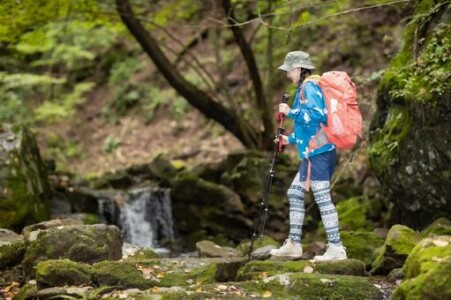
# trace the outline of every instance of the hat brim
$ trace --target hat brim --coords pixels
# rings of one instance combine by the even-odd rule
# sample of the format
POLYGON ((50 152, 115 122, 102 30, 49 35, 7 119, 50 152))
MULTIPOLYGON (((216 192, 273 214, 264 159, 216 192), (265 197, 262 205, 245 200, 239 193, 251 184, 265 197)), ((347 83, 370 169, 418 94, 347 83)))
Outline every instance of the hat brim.
POLYGON ((287 72, 289 72, 295 68, 300 67, 313 70, 314 69, 316 69, 313 65, 309 64, 299 64, 299 63, 291 66, 284 64, 278 67, 278 69, 287 72))

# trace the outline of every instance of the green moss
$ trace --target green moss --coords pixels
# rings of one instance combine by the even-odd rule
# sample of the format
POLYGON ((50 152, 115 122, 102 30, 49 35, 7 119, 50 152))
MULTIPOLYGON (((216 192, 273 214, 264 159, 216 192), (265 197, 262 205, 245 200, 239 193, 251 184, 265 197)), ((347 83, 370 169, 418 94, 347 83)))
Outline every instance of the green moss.
POLYGON ((325 275, 298 273, 284 274, 279 275, 259 281, 251 281, 243 282, 240 286, 246 291, 246 295, 251 295, 255 293, 257 298, 262 298, 269 290, 271 298, 280 299, 289 299, 293 298, 304 299, 380 299, 380 291, 372 284, 368 278, 356 276, 334 275, 325 275))
POLYGON ((0 269, 20 263, 22 259, 25 252, 25 245, 24 241, 20 240, 14 240, 9 242, 1 241, 0 242, 0 269))
POLYGON ((432 299, 449 299, 451 296, 451 278, 450 274, 451 266, 451 258, 449 255, 445 260, 440 263, 436 263, 428 272, 425 272, 412 279, 404 280, 394 292, 392 296, 392 300, 409 299, 415 300, 432 299))
POLYGON ((409 254, 419 240, 419 234, 413 230, 403 225, 394 225, 390 230, 387 236, 386 240, 374 262, 372 264, 372 272, 376 274, 388 274, 392 269, 401 267, 409 254))
POLYGON ((90 225, 94 224, 98 224, 101 223, 100 219, 101 218, 97 215, 86 213, 83 218, 83 224, 90 225))
MULTIPOLYGON (((255 239, 253 247, 253 250, 269 245, 273 245, 278 247, 281 245, 276 241, 268 236, 262 236, 264 237, 259 237, 255 239)), ((244 255, 247 255, 249 251, 251 242, 250 240, 245 240, 240 243, 236 248, 241 253, 244 255)))
POLYGON ((38 285, 40 288, 70 285, 89 285, 91 282, 91 267, 86 264, 74 262, 67 259, 61 260, 48 260, 39 262, 36 266, 36 278, 38 285))
POLYGON ((336 208, 340 219, 340 227, 345 230, 360 230, 369 229, 370 225, 367 221, 366 217, 369 207, 368 200, 361 197, 353 197, 337 204, 336 208))
POLYGON ((351 275, 361 276, 365 274, 365 267, 362 261, 351 259, 347 260, 328 262, 313 262, 304 260, 296 261, 277 261, 273 260, 259 261, 251 261, 241 268, 238 271, 237 279, 241 281, 246 280, 257 280, 283 273, 300 272, 304 272, 304 270, 320 274, 351 275))
POLYGON ((193 284, 207 284, 214 283, 217 271, 217 264, 209 264, 208 266, 195 268, 187 272, 182 269, 169 274, 167 273, 162 277, 161 277, 159 282, 155 283, 156 286, 166 287, 177 286, 187 286, 193 284))
POLYGON ((432 234, 437 235, 451 235, 451 221, 446 218, 440 218, 436 220, 421 232, 421 236, 426 237, 432 234))
POLYGON ((411 127, 411 121, 408 108, 403 106, 392 106, 383 127, 375 130, 373 134, 373 142, 369 152, 372 165, 379 174, 385 174, 387 167, 394 165, 397 161, 398 148, 403 139, 407 136, 411 127))
POLYGON ((145 289, 151 287, 153 284, 148 280, 144 279, 143 274, 138 270, 131 264, 123 262, 103 261, 93 265, 93 276, 92 274, 93 281, 96 285, 100 286, 104 285, 121 287, 122 288, 134 288, 145 289))
POLYGON ((160 256, 152 250, 150 249, 141 249, 137 251, 132 255, 129 256, 123 261, 135 264, 138 263, 145 262, 150 260, 154 260, 155 258, 159 258, 160 256))
POLYGON ((406 279, 413 278, 432 269, 436 266, 442 263, 443 260, 451 259, 451 238, 448 236, 437 236, 439 237, 427 238, 416 245, 409 255, 403 268, 403 272, 406 279))
POLYGON ((358 259, 363 261, 367 266, 371 264, 375 256, 375 250, 383 245, 384 243, 383 239, 379 238, 375 233, 371 232, 351 232, 341 231, 341 237, 344 245, 345 245, 348 258, 358 259))
POLYGON ((34 284, 27 283, 23 286, 22 286, 18 293, 15 295, 14 299, 18 300, 33 299, 37 299, 37 286, 34 284))
POLYGON ((442 14, 450 4, 445 2, 437 3, 433 1, 419 1, 412 18, 407 25, 404 36, 404 45, 402 49, 392 61, 382 81, 381 86, 389 91, 393 99, 403 99, 407 101, 429 102, 434 99, 433 95, 442 95, 451 87, 449 79, 451 45, 451 40, 448 33, 451 27, 449 23, 441 23, 434 27, 433 32, 429 34, 429 26, 434 16, 442 14))
POLYGON ((24 126, 17 126, 9 127, 4 124, 2 130, 9 135, 5 139, 6 147, 0 145, 0 153, 2 157, 0 167, 0 216, 0 228, 7 228, 20 229, 25 225, 42 221, 47 220, 50 215, 49 199, 50 191, 45 165, 42 161, 35 138, 31 131, 24 126))

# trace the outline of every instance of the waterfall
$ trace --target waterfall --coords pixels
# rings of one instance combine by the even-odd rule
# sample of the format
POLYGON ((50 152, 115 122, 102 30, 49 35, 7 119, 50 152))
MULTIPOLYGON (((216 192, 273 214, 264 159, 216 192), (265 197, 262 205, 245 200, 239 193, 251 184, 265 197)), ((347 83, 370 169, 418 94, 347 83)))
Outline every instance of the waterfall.
POLYGON ((156 248, 159 241, 172 241, 174 237, 171 202, 169 189, 153 188, 141 188, 129 190, 124 202, 120 207, 120 222, 125 242, 138 246, 156 248))

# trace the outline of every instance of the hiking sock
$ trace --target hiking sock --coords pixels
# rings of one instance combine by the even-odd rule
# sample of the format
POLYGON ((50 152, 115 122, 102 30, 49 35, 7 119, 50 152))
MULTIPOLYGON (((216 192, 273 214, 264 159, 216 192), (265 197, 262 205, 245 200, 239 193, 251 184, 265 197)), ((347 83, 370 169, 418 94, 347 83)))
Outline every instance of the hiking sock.
POLYGON ((342 243, 340 237, 338 215, 335 206, 332 201, 330 193, 330 181, 312 181, 311 186, 313 193, 315 201, 318 206, 320 211, 321 217, 327 236, 328 242, 336 245, 341 247, 342 243))
POLYGON ((301 244, 301 239, 302 229, 305 213, 304 202, 304 198, 305 190, 304 188, 305 184, 300 182, 299 177, 299 171, 295 178, 287 191, 287 195, 289 200, 290 206, 289 210, 290 210, 289 216, 290 220, 290 230, 289 237, 295 242, 301 244))

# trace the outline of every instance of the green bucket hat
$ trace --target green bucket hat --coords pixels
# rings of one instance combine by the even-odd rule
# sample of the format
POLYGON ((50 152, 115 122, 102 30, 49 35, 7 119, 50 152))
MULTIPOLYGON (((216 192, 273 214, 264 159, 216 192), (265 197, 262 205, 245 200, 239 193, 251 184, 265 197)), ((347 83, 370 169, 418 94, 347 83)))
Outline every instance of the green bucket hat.
POLYGON ((292 51, 287 54, 285 58, 284 63, 277 69, 282 70, 288 72, 292 70, 297 67, 300 67, 308 69, 316 69, 313 65, 310 60, 310 56, 308 53, 301 51, 292 51))

